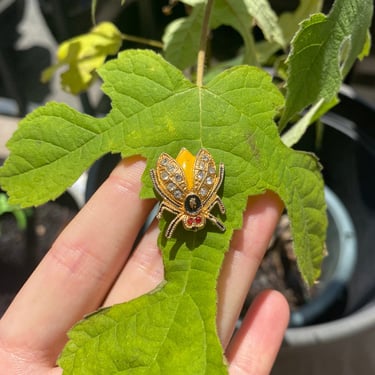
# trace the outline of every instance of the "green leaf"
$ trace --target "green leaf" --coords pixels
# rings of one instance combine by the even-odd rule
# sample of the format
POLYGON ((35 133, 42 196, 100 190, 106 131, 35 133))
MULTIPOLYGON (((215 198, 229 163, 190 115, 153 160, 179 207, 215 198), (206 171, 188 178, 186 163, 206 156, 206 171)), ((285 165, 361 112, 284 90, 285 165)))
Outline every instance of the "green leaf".
MULTIPOLYGON (((253 17, 256 23, 262 31, 266 40, 271 41, 276 43, 280 46, 285 48, 287 43, 285 39, 283 29, 279 25, 277 16, 272 9, 268 1, 266 0, 243 0, 246 7, 249 15, 253 17)), ((235 2, 232 0, 231 5, 233 6, 235 2)))
POLYGON ((301 119, 290 127, 281 137, 284 144, 290 147, 294 146, 302 137, 305 133, 308 127, 317 121, 326 113, 333 107, 338 104, 338 98, 334 97, 330 102, 324 102, 324 99, 321 99, 305 113, 301 119))
POLYGON ((367 31, 370 25, 373 11, 373 0, 336 0, 329 15, 315 14, 301 24, 301 28, 292 43, 292 49, 289 59, 289 78, 287 84, 286 106, 280 124, 281 128, 297 113, 309 105, 318 102, 322 97, 326 101, 331 101, 337 94, 343 80, 357 58, 362 52, 367 40, 367 31))
POLYGON ((359 57, 358 55, 359 60, 363 60, 365 57, 369 56, 369 55, 371 51, 371 35, 370 30, 368 30, 367 35, 366 41, 363 47, 363 49, 359 55, 359 57))
POLYGON ((1 184, 3 188, 11 192, 11 202, 24 206, 38 205, 57 197, 65 191, 67 187, 73 184, 94 159, 100 157, 108 146, 102 143, 104 139, 101 135, 109 130, 107 121, 94 120, 89 116, 80 114, 64 104, 50 103, 43 107, 39 107, 20 122, 19 127, 7 144, 12 153, 1 170, 1 184))
POLYGON ((193 65, 194 65, 199 47, 200 36, 204 10, 204 4, 200 4, 194 7, 189 17, 180 18, 173 21, 166 28, 162 40, 164 47, 164 55, 166 59, 180 69, 184 69, 193 65))
MULTIPOLYGON (((9 204, 8 198, 6 194, 4 193, 0 193, 0 216, 6 213, 12 213, 15 218, 19 229, 22 230, 26 229, 27 225, 27 217, 31 215, 31 213, 30 209, 23 209, 19 206, 17 205, 13 205, 9 204)), ((0 236, 1 234, 1 225, 0 227, 0 236)))
POLYGON ((69 334, 70 339, 59 361, 65 374, 106 374, 190 374, 194 375, 227 374, 222 348, 216 333, 216 283, 225 253, 229 247, 234 230, 241 227, 248 196, 261 194, 268 190, 275 191, 285 203, 291 220, 296 252, 301 271, 307 281, 311 284, 319 274, 325 236, 326 222, 323 183, 318 162, 314 157, 288 148, 282 143, 273 119, 283 102, 283 98, 267 73, 255 67, 245 66, 233 68, 217 76, 204 87, 197 87, 186 79, 181 72, 151 51, 126 51, 100 69, 99 73, 104 81, 103 89, 112 99, 112 110, 105 118, 97 119, 83 115, 62 105, 54 104, 39 109, 25 119, 9 144, 11 155, 0 172, 0 182, 8 191, 14 201, 29 204, 33 199, 41 201, 41 194, 33 191, 42 188, 45 200, 53 197, 69 184, 100 155, 110 151, 120 151, 124 157, 139 154, 147 157, 147 166, 143 179, 142 198, 154 197, 149 170, 154 167, 161 152, 166 152, 175 158, 183 146, 195 154, 202 146, 210 151, 217 163, 222 161, 225 166, 222 200, 227 209, 226 217, 221 217, 227 229, 223 234, 209 224, 199 232, 186 232, 179 224, 171 240, 165 239, 164 232, 170 220, 163 218, 160 223, 161 232, 158 243, 162 251, 165 270, 165 282, 154 292, 129 302, 98 312, 77 325, 69 334))
POLYGON ((278 43, 272 40, 265 40, 257 43, 256 47, 258 58, 261 63, 267 62, 270 57, 279 50, 282 45, 290 43, 293 37, 298 30, 300 22, 312 14, 320 11, 322 7, 322 0, 301 0, 299 5, 295 11, 291 12, 285 12, 280 15, 278 20, 279 26, 283 33, 283 42, 284 44, 278 43))
POLYGON ((120 49, 122 42, 122 37, 120 32, 111 22, 103 22, 94 27, 89 33, 78 36, 64 42, 59 47, 57 53, 57 63, 48 68, 42 72, 42 81, 46 82, 51 79, 54 73, 63 66, 67 66, 67 69, 61 75, 61 83, 64 90, 73 94, 77 94, 87 89, 95 77, 96 69, 102 66, 108 55, 115 55, 120 49))
POLYGON ((301 0, 299 5, 297 9, 293 12, 286 12, 280 15, 279 19, 279 23, 282 30, 287 43, 290 43, 293 37, 298 30, 300 22, 301 22, 312 14, 317 12, 321 10, 323 1, 321 0, 301 0))
MULTIPOLYGON (((254 43, 251 30, 254 25, 254 21, 262 30, 267 40, 275 42, 281 46, 285 46, 285 42, 282 31, 277 22, 277 17, 266 0, 245 0, 241 1, 235 0, 215 0, 210 21, 211 28, 214 29, 222 25, 227 25, 232 27, 239 32, 244 41, 244 62, 257 66, 254 43)), ((189 17, 178 19, 172 22, 166 29, 163 38, 166 59, 182 70, 193 65, 199 48, 200 32, 202 26, 205 1, 196 1, 188 0, 183 2, 188 4, 194 7, 189 17)))
POLYGON ((243 1, 229 0, 215 0, 213 10, 211 17, 211 25, 212 29, 216 29, 221 25, 225 25, 233 27, 242 37, 244 42, 244 63, 255 65, 257 65, 257 62, 255 54, 254 41, 251 33, 251 29, 253 26, 253 17, 248 13, 248 9, 243 1))
POLYGON ((309 111, 290 129, 282 135, 282 139, 285 145, 291 147, 297 143, 306 131, 311 124, 316 114, 320 109, 323 103, 324 103, 324 99, 321 99, 318 103, 311 107, 309 111))

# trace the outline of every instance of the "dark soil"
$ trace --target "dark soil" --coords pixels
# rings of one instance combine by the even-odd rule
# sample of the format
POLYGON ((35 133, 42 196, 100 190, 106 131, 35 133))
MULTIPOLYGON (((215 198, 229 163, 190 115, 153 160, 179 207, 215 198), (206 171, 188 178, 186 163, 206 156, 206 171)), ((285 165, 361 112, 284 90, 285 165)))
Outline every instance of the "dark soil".
POLYGON ((13 214, 5 214, 0 217, 0 317, 4 313, 6 309, 24 283, 43 257, 47 252, 58 235, 79 209, 70 201, 67 206, 66 196, 54 202, 50 202, 34 209, 29 217, 27 228, 24 230, 19 229, 13 214))

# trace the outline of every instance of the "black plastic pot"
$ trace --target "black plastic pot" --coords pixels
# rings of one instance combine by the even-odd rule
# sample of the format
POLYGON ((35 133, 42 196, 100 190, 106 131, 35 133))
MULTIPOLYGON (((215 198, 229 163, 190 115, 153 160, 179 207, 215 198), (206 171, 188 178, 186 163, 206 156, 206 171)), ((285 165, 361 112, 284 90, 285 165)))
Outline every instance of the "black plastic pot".
POLYGON ((324 168, 323 173, 326 184, 340 199, 351 218, 357 237, 358 248, 356 265, 352 277, 347 282, 342 294, 320 320, 309 326, 298 328, 289 328, 271 375, 303 374, 308 375, 332 375, 371 374, 375 373, 375 362, 373 354, 375 339, 375 229, 375 113, 372 107, 350 96, 342 95, 340 104, 334 111, 324 118, 325 127, 321 145, 316 147, 316 129, 310 129, 296 148, 316 152, 324 168))
POLYGON ((375 279, 374 275, 375 257, 374 245, 375 241, 375 134, 375 110, 359 101, 342 95, 342 102, 335 110, 323 119, 325 125, 321 145, 316 146, 316 128, 311 128, 296 148, 312 151, 317 154, 323 167, 323 174, 326 184, 338 197, 344 205, 353 222, 358 242, 358 255, 357 264, 351 281, 348 285, 344 305, 338 315, 347 315, 361 307, 375 297, 375 279))
POLYGON ((289 327, 300 327, 309 325, 321 320, 329 320, 333 311, 340 311, 339 307, 345 299, 347 287, 350 282, 352 276, 355 268, 357 257, 357 241, 356 234, 353 223, 350 216, 345 207, 332 190, 326 187, 325 192, 328 220, 327 238, 326 242, 328 254, 323 260, 321 276, 318 284, 314 287, 312 299, 298 309, 291 312, 289 327))

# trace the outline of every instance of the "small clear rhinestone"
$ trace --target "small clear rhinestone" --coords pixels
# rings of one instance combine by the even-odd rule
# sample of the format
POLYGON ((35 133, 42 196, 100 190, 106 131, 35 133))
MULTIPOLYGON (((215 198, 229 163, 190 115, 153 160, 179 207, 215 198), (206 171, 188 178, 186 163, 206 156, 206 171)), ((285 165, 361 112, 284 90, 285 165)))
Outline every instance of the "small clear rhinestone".
POLYGON ((197 176, 198 180, 202 180, 204 176, 204 173, 201 169, 199 172, 198 170, 197 176))
POLYGON ((167 158, 163 158, 161 162, 161 165, 166 166, 168 163, 168 159, 167 158))
POLYGON ((166 167, 169 172, 172 173, 175 171, 175 166, 172 164, 168 164, 166 167))
POLYGON ((170 182, 167 186, 168 190, 172 192, 176 189, 176 185, 175 184, 171 182, 171 184, 170 182))
POLYGON ((211 166, 210 166, 208 170, 210 174, 216 174, 216 170, 215 167, 211 166))
POLYGON ((177 182, 181 182, 182 181, 182 177, 181 174, 177 174, 173 177, 175 177, 175 181, 177 182))
POLYGON ((163 181, 167 181, 169 177, 169 175, 166 171, 162 171, 161 174, 161 178, 163 181))
POLYGON ((213 183, 213 178, 211 177, 207 177, 206 182, 207 185, 212 185, 213 183))
POLYGON ((182 193, 181 191, 177 189, 178 190, 175 190, 173 194, 175 195, 173 196, 177 199, 180 199, 182 197, 182 193))
POLYGON ((200 189, 200 195, 202 196, 206 196, 208 191, 207 192, 207 188, 203 187, 200 189))

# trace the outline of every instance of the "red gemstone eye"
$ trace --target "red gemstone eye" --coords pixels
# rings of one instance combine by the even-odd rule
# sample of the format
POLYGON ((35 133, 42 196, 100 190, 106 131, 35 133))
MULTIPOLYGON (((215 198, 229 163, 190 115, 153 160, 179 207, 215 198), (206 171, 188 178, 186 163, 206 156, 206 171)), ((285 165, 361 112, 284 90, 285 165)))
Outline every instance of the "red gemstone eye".
POLYGON ((199 216, 197 216, 195 220, 196 223, 199 224, 202 222, 202 218, 199 216))
POLYGON ((194 220, 193 219, 192 217, 189 217, 187 221, 187 223, 190 227, 192 225, 194 220))

